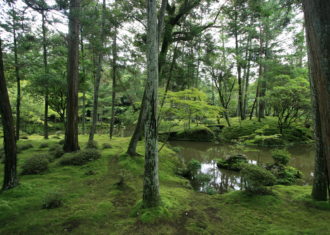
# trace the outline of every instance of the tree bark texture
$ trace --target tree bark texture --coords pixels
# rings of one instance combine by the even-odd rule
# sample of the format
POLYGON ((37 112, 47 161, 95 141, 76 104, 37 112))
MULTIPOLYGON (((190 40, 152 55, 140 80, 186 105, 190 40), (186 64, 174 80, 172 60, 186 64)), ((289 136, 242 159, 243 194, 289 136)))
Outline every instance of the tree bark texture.
POLYGON ((148 0, 148 19, 147 42, 147 72, 148 74, 146 90, 146 107, 145 140, 145 164, 144 175, 143 198, 143 206, 149 208, 158 206, 160 202, 158 168, 158 153, 157 136, 158 132, 157 127, 157 116, 158 70, 158 50, 157 27, 157 19, 156 0, 148 0))
POLYGON ((78 77, 79 73, 78 69, 79 61, 79 28, 80 0, 71 0, 70 3, 69 24, 68 47, 68 64, 67 81, 68 85, 67 112, 67 117, 65 138, 64 149, 67 152, 71 152, 79 150, 78 135, 78 89, 79 81, 78 77))
POLYGON ((10 102, 8 94, 4 72, 4 67, 3 63, 2 54, 1 39, 0 42, 0 111, 3 128, 4 134, 4 143, 5 157, 4 164, 5 162, 4 171, 4 178, 2 190, 6 190, 12 188, 18 185, 17 170, 17 162, 16 141, 14 123, 10 102))
MULTIPOLYGON (((315 175, 322 174, 327 174, 328 180, 328 184, 330 177, 329 173, 330 165, 330 13, 330 2, 327 0, 303 0, 307 40, 309 52, 309 59, 312 85, 316 107, 315 112, 316 137, 318 138, 316 164, 317 162, 315 175), (323 168, 326 172, 320 172, 323 168), (326 163, 326 167, 323 167, 324 163, 326 163)), ((312 196, 316 199, 323 199, 324 197, 323 186, 319 187, 318 176, 314 182, 313 192, 312 196), (320 192, 316 192, 317 188, 319 188, 320 192)))

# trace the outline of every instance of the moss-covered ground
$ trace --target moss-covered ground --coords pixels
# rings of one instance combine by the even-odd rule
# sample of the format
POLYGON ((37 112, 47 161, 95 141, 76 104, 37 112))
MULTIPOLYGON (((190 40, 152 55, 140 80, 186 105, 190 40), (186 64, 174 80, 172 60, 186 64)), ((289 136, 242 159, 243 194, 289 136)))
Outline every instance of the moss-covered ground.
MULTIPOLYGON (((221 195, 210 195, 193 191, 188 181, 176 175, 175 170, 179 163, 176 154, 166 147, 161 150, 160 157, 160 180, 161 194, 163 203, 161 207, 150 210, 143 210, 139 209, 140 200, 142 196, 143 172, 143 157, 129 157, 124 154, 130 138, 114 138, 111 142, 112 148, 101 150, 102 158, 83 166, 60 166, 57 160, 51 163, 48 171, 40 175, 30 175, 20 176, 20 185, 14 189, 0 193, 0 234, 156 234, 330 234, 330 205, 326 203, 316 203, 309 198, 311 186, 275 186, 272 190, 274 195, 260 196, 252 196, 240 191, 233 192, 221 195), (54 209, 41 209, 48 196, 56 192, 61 196, 64 202, 61 207, 54 209)), ((44 140, 37 136, 30 136, 28 140, 21 140, 20 143, 25 142, 32 143, 34 147, 23 151, 19 155, 19 167, 30 156, 40 153, 48 153, 48 147, 44 148, 38 147, 46 141, 51 146, 60 140, 56 139, 44 140)), ((102 143, 109 143, 108 137, 100 135, 95 137, 101 149, 102 143)), ((87 136, 80 136, 81 148, 86 144, 87 136)), ((141 142, 137 151, 143 155, 143 146, 141 142)), ((2 178, 3 165, 0 164, 0 177, 2 178)))

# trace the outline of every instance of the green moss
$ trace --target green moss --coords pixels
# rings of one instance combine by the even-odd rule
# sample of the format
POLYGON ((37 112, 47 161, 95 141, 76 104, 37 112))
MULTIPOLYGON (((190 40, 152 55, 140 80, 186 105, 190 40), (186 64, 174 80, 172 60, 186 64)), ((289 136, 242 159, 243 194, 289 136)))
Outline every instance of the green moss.
MULTIPOLYGON (((0 234, 61 234, 65 233, 82 234, 229 234, 328 234, 330 216, 328 203, 315 202, 310 198, 311 186, 285 186, 277 185, 272 187, 273 195, 252 195, 239 191, 232 192, 222 195, 216 194, 210 195, 193 191, 189 186, 189 182, 185 179, 176 175, 175 170, 180 162, 172 150, 164 147, 160 153, 159 160, 160 191, 163 204, 160 208, 145 211, 137 216, 128 216, 142 198, 144 156, 130 157, 124 154, 130 138, 119 138, 115 137, 111 141, 112 148, 102 150, 102 157, 96 161, 91 161, 81 166, 61 166, 55 162, 48 165, 50 169, 47 174, 21 176, 19 186, 11 190, 0 193, 0 234), (42 206, 49 193, 59 191, 63 192, 63 206, 52 210, 43 210, 42 206), (117 187, 121 175, 124 179, 124 186, 117 187), (84 174, 91 169, 98 174, 88 176, 84 174)), ((46 149, 32 148, 19 154, 18 167, 20 171, 25 160, 37 153, 49 153, 46 149)), ((43 141, 40 136, 29 136, 29 142, 38 147, 43 141)), ((109 142, 107 135, 95 135, 96 139, 100 145, 109 142)), ((88 136, 79 136, 81 146, 86 145, 88 136)), ((143 155, 143 141, 138 144, 138 152, 143 155)), ((0 177, 3 178, 3 165, 0 165, 0 177)))

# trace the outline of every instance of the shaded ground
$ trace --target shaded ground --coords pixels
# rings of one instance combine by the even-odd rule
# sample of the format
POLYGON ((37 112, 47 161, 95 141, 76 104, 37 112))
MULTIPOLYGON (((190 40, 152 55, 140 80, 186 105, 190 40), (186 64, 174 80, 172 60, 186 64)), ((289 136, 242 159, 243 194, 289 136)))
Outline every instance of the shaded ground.
MULTIPOLYGON (((102 150, 102 158, 83 166, 59 166, 56 161, 51 163, 49 171, 41 175, 27 176, 20 176, 21 184, 17 188, 0 194, 0 234, 160 234, 330 234, 330 207, 328 203, 316 203, 311 201, 309 197, 311 188, 300 186, 277 186, 273 188, 274 195, 262 196, 251 196, 241 192, 234 192, 222 195, 211 195, 195 192, 191 188, 188 181, 175 175, 175 169, 179 163, 173 152, 167 148, 163 148, 160 155, 160 173, 161 193, 164 204, 162 208, 151 211, 141 212, 134 210, 142 195, 143 165, 143 157, 132 158, 124 155, 128 142, 128 138, 115 138, 111 143, 113 148, 102 150), (41 207, 48 194, 56 191, 63 195, 64 203, 61 208, 47 210, 41 207)), ((39 153, 48 152, 48 148, 40 149, 39 145, 44 142, 40 137, 33 136, 20 142, 31 142, 34 147, 19 154, 19 166, 29 156, 39 153)), ((107 136, 96 136, 98 144, 109 142, 107 136)), ((85 145, 86 137, 81 137, 81 147, 85 145)), ((52 145, 60 140, 52 139, 47 142, 52 145)), ((142 154, 144 149, 139 145, 138 150, 142 154)), ((0 166, 2 172, 3 165, 0 166)))

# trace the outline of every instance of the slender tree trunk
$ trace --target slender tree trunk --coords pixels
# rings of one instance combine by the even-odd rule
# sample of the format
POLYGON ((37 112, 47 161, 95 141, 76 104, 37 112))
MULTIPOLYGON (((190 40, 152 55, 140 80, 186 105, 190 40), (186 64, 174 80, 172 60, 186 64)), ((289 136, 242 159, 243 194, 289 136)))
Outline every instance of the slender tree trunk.
POLYGON ((16 25, 16 21, 14 16, 13 21, 13 32, 14 50, 14 56, 15 68, 15 72, 17 88, 16 110, 16 140, 19 140, 20 138, 20 115, 21 97, 20 75, 19 68, 18 55, 17 42, 16 25))
POLYGON ((71 0, 70 3, 69 24, 68 47, 68 67, 67 80, 68 86, 67 107, 66 111, 67 113, 66 130, 65 137, 64 150, 67 152, 71 152, 79 150, 78 135, 78 89, 79 81, 78 77, 79 73, 78 69, 79 61, 79 30, 80 0, 71 0))
MULTIPOLYGON (((82 81, 85 82, 86 76, 85 59, 84 46, 83 39, 82 28, 81 26, 80 33, 80 46, 81 50, 82 66, 82 81)), ((86 94, 85 90, 83 90, 82 103, 83 103, 82 106, 83 106, 82 109, 82 134, 85 135, 86 131, 86 94)))
POLYGON ((17 170, 17 162, 16 143, 15 130, 14 125, 14 121, 12 116, 12 112, 9 99, 4 72, 4 66, 3 64, 1 38, 0 41, 0 111, 3 128, 4 136, 4 143, 5 157, 4 164, 5 162, 4 171, 4 178, 2 190, 6 190, 12 188, 18 185, 17 170))
POLYGON ((157 134, 158 134, 157 121, 158 78, 158 50, 157 27, 157 21, 156 0, 148 0, 148 19, 147 42, 147 69, 148 73, 146 95, 146 101, 147 111, 145 129, 145 166, 144 175, 143 198, 143 206, 147 208, 159 206, 160 202, 159 186, 158 171, 158 153, 157 134))
POLYGON ((97 68, 96 75, 94 83, 94 92, 93 103, 92 124, 89 136, 89 142, 91 142, 94 140, 94 136, 96 131, 96 127, 98 119, 98 105, 99 93, 99 89, 101 78, 102 67, 104 48, 103 49, 104 38, 105 17, 105 13, 106 7, 105 0, 103 0, 103 3, 102 8, 103 8, 102 12, 101 31, 100 36, 101 48, 95 49, 98 51, 97 62, 97 68))
POLYGON ((238 33, 237 24, 238 24, 237 20, 237 10, 235 10, 235 26, 236 24, 234 35, 235 33, 235 49, 237 68, 238 87, 238 116, 240 116, 240 119, 244 121, 245 117, 243 110, 243 91, 242 82, 241 69, 242 69, 241 65, 239 49, 238 33))
POLYGON ((114 127, 115 113, 115 105, 116 93, 117 67, 117 27, 115 27, 115 29, 113 41, 113 49, 112 47, 113 52, 112 77, 112 105, 111 114, 110 133, 110 139, 112 139, 114 127))
POLYGON ((45 90, 44 117, 44 138, 47 139, 48 139, 48 106, 49 108, 48 99, 48 72, 47 49, 46 26, 45 17, 45 13, 43 9, 41 13, 42 15, 42 26, 43 44, 43 61, 44 65, 45 81, 46 90, 45 90))
POLYGON ((315 106, 315 124, 317 128, 315 128, 318 139, 316 161, 316 172, 315 170, 316 179, 314 183, 313 191, 312 195, 314 199, 323 200, 325 195, 324 188, 324 184, 328 184, 330 181, 330 102, 330 30, 329 32, 330 24, 330 2, 326 0, 303 0, 303 5, 305 16, 306 31, 309 53, 309 60, 311 72, 312 87, 314 92, 315 106), (321 174, 326 174, 328 178, 328 182, 319 182, 324 180, 321 174), (323 167, 324 163, 327 167, 323 167), (319 172, 323 170, 326 172, 319 172))

